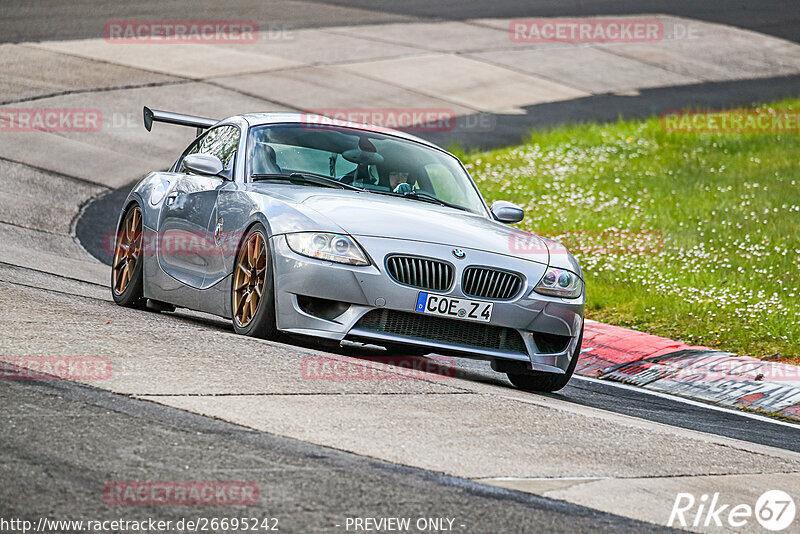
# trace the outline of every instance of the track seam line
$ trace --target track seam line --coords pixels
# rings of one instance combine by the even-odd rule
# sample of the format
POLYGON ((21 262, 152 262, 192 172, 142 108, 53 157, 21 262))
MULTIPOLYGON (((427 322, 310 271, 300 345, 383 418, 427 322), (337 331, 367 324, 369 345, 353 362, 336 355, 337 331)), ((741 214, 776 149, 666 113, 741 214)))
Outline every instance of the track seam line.
MULTIPOLYGON (((90 87, 82 89, 67 90, 13 100, 5 101, 0 102, 0 105, 9 105, 22 104, 57 97, 88 94, 124 90, 161 87, 191 83, 195 80, 179 78, 180 79, 162 82, 153 82, 145 84, 132 84, 109 87, 90 87)), ((111 63, 107 63, 116 66, 125 66, 119 64, 111 63)), ((135 69, 144 72, 154 72, 141 69, 135 69)), ((83 59, 88 59, 82 56, 70 56, 73 57, 80 57, 83 59)))
MULTIPOLYGON (((148 84, 125 86, 110 88, 91 88, 80 90, 70 91, 39 97, 34 97, 28 100, 21 100, 3 103, 1 105, 33 101, 54 96, 66 96, 74 94, 82 94, 120 90, 127 90, 151 87, 161 87, 181 85, 192 83, 201 83, 220 88, 257 99, 267 103, 283 105, 258 96, 248 94, 232 88, 209 82, 215 78, 222 78, 228 76, 204 77, 192 77, 174 74, 167 74, 163 72, 147 69, 137 66, 132 66, 116 62, 63 51, 57 51, 30 45, 36 43, 21 43, 17 45, 36 50, 43 50, 54 53, 100 63, 174 78, 172 81, 156 82, 148 84)), ((302 67, 300 65, 295 67, 287 67, 272 70, 289 70, 302 67)), ((245 75, 250 73, 240 73, 227 75, 231 77, 245 75)), ((272 72, 269 70, 255 72, 255 74, 262 74, 272 72)), ((292 109, 297 109, 296 107, 288 106, 292 109)))
POLYGON ((491 477, 478 477, 472 479, 477 481, 490 480, 525 481, 584 481, 588 483, 595 481, 606 480, 649 480, 676 479, 702 477, 725 477, 748 476, 783 475, 799 474, 800 470, 792 470, 788 471, 777 471, 749 473, 710 473, 663 475, 637 476, 620 476, 572 477, 517 477, 506 475, 491 477))
MULTIPOLYGON (((60 50, 53 50, 49 48, 40 46, 33 46, 40 42, 25 42, 21 43, 17 43, 17 46, 40 51, 44 51, 65 56, 77 58, 93 62, 145 72, 174 78, 180 81, 189 82, 198 80, 187 76, 173 74, 167 74, 163 72, 148 69, 137 66, 133 66, 115 62, 110 60, 98 58, 60 50)), ((100 37, 93 40, 101 41, 100 37)))
POLYGON ((46 289, 39 286, 35 286, 28 284, 6 280, 4 279, 0 279, 0 283, 5 283, 13 285, 46 292, 59 294, 71 297, 81 298, 93 300, 98 301, 105 303, 110 303, 111 301, 103 299, 99 297, 95 297, 84 295, 78 295, 74 293, 70 293, 53 289, 46 289))
POLYGON ((65 234, 57 232, 54 232, 20 224, 9 221, 4 220, 0 220, 0 225, 5 225, 20 229, 32 231, 42 233, 49 235, 60 237, 69 237, 69 234, 65 234))
POLYGON ((613 50, 613 46, 599 50, 601 51, 620 58, 632 60, 645 65, 659 69, 672 74, 675 74, 689 78, 693 78, 696 80, 696 84, 719 81, 719 78, 707 77, 700 77, 695 74, 690 74, 671 69, 663 65, 659 65, 654 62, 625 55, 613 50))
POLYGON ((539 73, 531 73, 519 68, 499 63, 488 59, 474 56, 482 51, 474 51, 472 52, 460 52, 456 55, 487 65, 507 70, 511 72, 531 78, 537 79, 584 93, 584 96, 575 96, 564 99, 560 98, 552 101, 529 104, 526 106, 536 105, 544 103, 561 102, 596 96, 609 93, 595 93, 590 90, 572 85, 567 83, 563 80, 559 80, 539 73))
MULTIPOLYGON (((432 48, 426 48, 423 46, 412 43, 398 43, 394 41, 373 36, 358 35, 354 36, 346 31, 346 29, 340 26, 323 28, 322 27, 321 32, 339 36, 345 36, 354 37, 358 39, 375 43, 386 44, 394 46, 402 46, 418 50, 427 53, 447 53, 447 50, 432 48)), ((375 24, 375 26, 405 24, 421 24, 441 22, 442 21, 414 21, 416 22, 391 23, 393 22, 375 24)), ((381 60, 378 58, 368 60, 358 61, 367 63, 381 60)))
MULTIPOLYGON (((95 282, 88 281, 75 278, 50 272, 37 269, 30 267, 13 264, 0 260, 0 265, 27 270, 39 273, 73 281, 95 286, 97 287, 106 288, 106 285, 95 282)), ((45 288, 38 288, 44 291, 48 290, 45 288)), ((16 283, 10 281, 4 280, 8 283, 16 283)))
MULTIPOLYGON (((205 397, 288 397, 295 396, 302 397, 306 396, 327 397, 368 396, 400 396, 429 395, 480 395, 476 392, 466 391, 454 391, 450 392, 344 392, 307 392, 285 393, 222 393, 218 394, 186 393, 158 393, 154 394, 146 393, 129 393, 129 395, 135 398, 156 397, 156 398, 177 397, 190 397, 194 398, 205 397)), ((421 379, 403 377, 395 380, 408 380, 417 381, 421 379)))
MULTIPOLYGON (((68 295, 72 295, 72 294, 57 290, 53 290, 36 286, 30 285, 20 282, 13 281, 2 278, 0 278, 0 282, 17 285, 34 289, 39 289, 43 291, 54 291, 68 295)), ((94 286, 100 288, 106 288, 105 285, 98 284, 68 277, 62 277, 58 275, 53 275, 67 280, 94 286)), ((48 275, 53 274, 47 272, 25 267, 8 264, 4 262, 0 262, 0 265, 10 265, 22 269, 26 269, 38 273, 48 275)), ((85 297, 88 298, 98 298, 96 297, 85 297)), ((74 295, 78 297, 83 295, 74 295)))
MULTIPOLYGON (((498 51, 513 51, 519 49, 514 47, 484 48, 478 48, 470 50, 453 50, 429 48, 403 43, 404 46, 418 49, 428 53, 415 56, 420 57, 432 54, 450 54, 495 67, 505 69, 515 73, 535 78, 537 77, 550 82, 592 95, 593 93, 582 88, 573 86, 546 76, 530 73, 514 67, 497 63, 481 58, 473 57, 473 54, 498 51)), ((397 45, 398 43, 372 36, 358 36, 358 38, 384 44, 397 45)), ((454 21, 477 27, 495 30, 505 34, 505 32, 494 27, 477 24, 471 24, 465 21, 454 21)), ((392 58, 381 59, 376 58, 369 60, 348 63, 370 63, 380 61, 391 60, 392 58)), ((480 110, 454 102, 450 103, 472 109, 477 112, 482 112, 480 110)), ((411 91, 430 98, 430 94, 424 93, 409 89, 411 91)), ((537 50, 533 47, 520 48, 520 50, 537 50)), ((376 81, 381 81, 368 76, 360 75, 362 77, 376 81)), ((399 57, 414 58, 413 53, 399 57)), ((336 31, 327 31, 327 33, 343 35, 336 31)), ((440 97, 435 97, 446 101, 450 101, 440 97)), ((344 62, 337 65, 348 64, 344 62)))
MULTIPOLYGON (((25 162, 9 158, 4 156, 0 156, 0 161, 3 161, 23 166, 48 174, 77 182, 86 185, 90 185, 96 187, 100 187, 108 190, 117 189, 101 183, 91 181, 86 179, 56 171, 25 162)), ((40 132, 47 133, 45 130, 36 130, 40 132)))

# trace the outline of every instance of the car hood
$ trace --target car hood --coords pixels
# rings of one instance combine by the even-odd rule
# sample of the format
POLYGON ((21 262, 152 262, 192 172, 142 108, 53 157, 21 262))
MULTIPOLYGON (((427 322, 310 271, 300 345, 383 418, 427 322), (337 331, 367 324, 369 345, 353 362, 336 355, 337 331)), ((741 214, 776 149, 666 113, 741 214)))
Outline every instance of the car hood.
POLYGON ((547 246, 539 237, 478 215, 430 203, 365 192, 341 191, 322 192, 305 187, 282 191, 282 196, 322 215, 351 235, 396 239, 448 245, 457 248, 480 250, 547 264, 549 257, 547 246))

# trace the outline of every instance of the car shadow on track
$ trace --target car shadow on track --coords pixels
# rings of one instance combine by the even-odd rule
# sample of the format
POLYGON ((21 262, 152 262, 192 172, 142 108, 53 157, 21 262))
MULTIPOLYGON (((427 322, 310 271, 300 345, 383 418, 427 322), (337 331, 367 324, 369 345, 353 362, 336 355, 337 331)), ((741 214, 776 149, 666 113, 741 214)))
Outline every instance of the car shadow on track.
MULTIPOLYGON (((494 372, 487 361, 432 354, 420 355, 398 349, 388 352, 372 349, 336 345, 322 342, 309 338, 300 338, 284 336, 279 343, 297 350, 309 349, 323 355, 342 356, 385 367, 387 372, 392 372, 391 367, 406 374, 410 373, 415 379, 440 381, 444 379, 456 378, 473 382, 514 389, 503 373, 494 372)), ((184 309, 179 309, 173 312, 163 314, 182 321, 211 328, 221 332, 233 333, 233 329, 229 320, 184 309)), ((549 393, 548 396, 561 397, 549 393)))

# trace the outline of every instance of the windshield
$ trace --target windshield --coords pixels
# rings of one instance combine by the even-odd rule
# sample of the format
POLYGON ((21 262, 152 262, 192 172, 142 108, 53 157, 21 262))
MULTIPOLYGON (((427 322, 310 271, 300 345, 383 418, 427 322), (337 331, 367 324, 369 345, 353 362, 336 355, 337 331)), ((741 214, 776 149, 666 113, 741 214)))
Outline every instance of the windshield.
POLYGON ((441 151, 410 141, 378 133, 343 127, 299 124, 280 124, 251 128, 248 148, 251 175, 310 173, 334 179, 342 183, 372 191, 402 195, 431 197, 475 213, 485 214, 485 208, 476 188, 456 158, 441 151))

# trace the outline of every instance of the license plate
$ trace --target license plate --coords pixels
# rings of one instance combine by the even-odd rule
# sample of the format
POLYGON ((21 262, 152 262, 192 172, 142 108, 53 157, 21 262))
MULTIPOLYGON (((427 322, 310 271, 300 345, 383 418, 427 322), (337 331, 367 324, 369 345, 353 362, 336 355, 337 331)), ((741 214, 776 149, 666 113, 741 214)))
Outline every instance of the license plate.
POLYGON ((453 318, 458 319, 470 320, 484 322, 490 322, 493 309, 493 303, 441 296, 424 292, 419 292, 415 310, 416 312, 453 318))

